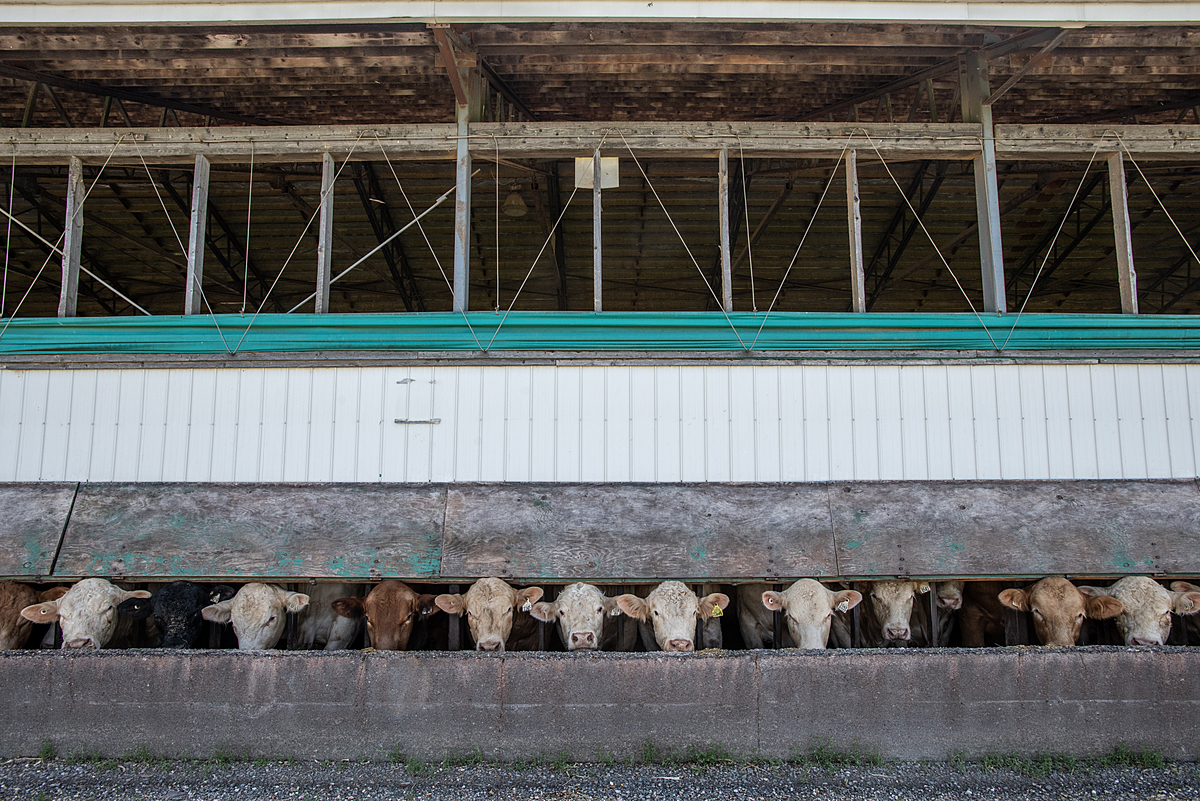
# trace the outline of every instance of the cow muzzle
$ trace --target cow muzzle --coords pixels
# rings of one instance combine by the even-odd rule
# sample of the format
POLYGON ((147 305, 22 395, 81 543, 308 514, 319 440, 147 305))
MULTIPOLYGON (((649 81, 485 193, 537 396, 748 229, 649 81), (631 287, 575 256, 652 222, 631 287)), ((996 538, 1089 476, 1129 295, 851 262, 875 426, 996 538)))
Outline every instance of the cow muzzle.
POLYGON ((667 646, 665 650, 669 652, 694 652, 694 644, 692 640, 679 638, 680 639, 672 639, 667 642, 667 646))
POLYGON ((502 652, 505 650, 503 641, 496 638, 490 638, 479 641, 476 646, 476 651, 495 652, 502 652))
POLYGON ((596 647, 596 636, 594 632, 590 631, 578 631, 572 633, 569 646, 569 650, 594 650, 596 647))
POLYGON ((62 646, 65 649, 77 650, 98 649, 99 647, 91 637, 81 637, 63 641, 62 646))
POLYGON ((910 637, 910 630, 906 627, 891 627, 886 629, 885 633, 888 640, 895 641, 907 641, 910 637))
POLYGON ((1132 646, 1158 646, 1163 645, 1161 641, 1157 639, 1140 637, 1133 637, 1129 644, 1132 646))

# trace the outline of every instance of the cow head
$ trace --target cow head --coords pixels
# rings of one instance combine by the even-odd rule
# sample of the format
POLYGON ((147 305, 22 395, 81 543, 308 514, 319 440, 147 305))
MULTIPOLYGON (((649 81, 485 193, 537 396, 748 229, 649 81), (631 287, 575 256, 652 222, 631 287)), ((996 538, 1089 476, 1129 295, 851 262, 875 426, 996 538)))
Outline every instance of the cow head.
POLYGON ((137 621, 153 615, 155 624, 162 636, 162 648, 189 648, 196 645, 203 631, 202 609, 206 606, 233 598, 237 591, 227 585, 203 585, 188 581, 177 581, 166 585, 149 599, 131 598, 123 601, 118 608, 119 613, 137 621))
POLYGON ((599 650, 606 615, 616 616, 620 614, 616 599, 608 598, 595 586, 583 583, 575 583, 565 587, 554 602, 539 602, 532 607, 531 614, 538 620, 549 623, 557 622, 561 638, 568 651, 587 650, 599 650))
POLYGON ((66 649, 97 649, 105 647, 112 639, 117 629, 119 603, 130 598, 149 598, 151 593, 144 591, 126 591, 103 579, 89 578, 81 581, 66 590, 56 599, 28 606, 21 610, 22 617, 36 623, 50 623, 58 621, 62 629, 63 639, 62 647, 66 649))
POLYGON ((963 602, 964 581, 945 581, 934 584, 938 608, 947 612, 955 611, 961 609, 963 602))
POLYGON ((862 601, 862 594, 852 590, 831 591, 819 582, 809 579, 800 579, 782 593, 772 591, 762 592, 762 604, 771 611, 784 611, 789 633, 797 647, 803 649, 825 649, 828 643, 833 611, 845 612, 857 606, 862 601))
POLYGON ((516 611, 530 612, 534 603, 542 597, 544 591, 538 587, 530 587, 517 591, 499 578, 484 578, 475 582, 466 594, 448 594, 438 595, 435 600, 436 605, 448 614, 459 615, 466 613, 471 634, 476 644, 476 650, 503 652, 513 625, 513 616, 516 611))
POLYGON ((661 650, 669 652, 690 652, 694 650, 694 640, 697 619, 707 620, 714 616, 720 616, 729 604, 729 597, 722 593, 713 593, 699 599, 684 583, 677 581, 667 581, 659 585, 644 600, 632 594, 619 595, 616 600, 620 610, 629 616, 652 625, 656 642, 661 650))
POLYGON ((232 599, 222 601, 202 608, 203 619, 219 623, 232 623, 240 650, 268 649, 275 647, 284 629, 287 612, 298 612, 309 604, 309 595, 287 591, 277 586, 258 583, 251 583, 243 586, 232 599))
POLYGON ((1169 591, 1148 577, 1132 576, 1122 579, 1111 586, 1105 588, 1082 586, 1078 588, 1080 592, 1093 597, 1107 596, 1117 599, 1122 605, 1122 611, 1115 616, 1114 622, 1126 645, 1165 645, 1170 631, 1172 613, 1183 615, 1200 613, 1200 588, 1194 588, 1185 582, 1176 582, 1169 591))
POLYGON ((867 597, 870 601, 866 606, 879 624, 880 635, 886 645, 906 644, 912 637, 910 622, 913 605, 916 596, 930 592, 930 584, 926 581, 876 581, 870 583, 867 597))
POLYGON ((1045 645, 1070 647, 1076 645, 1084 618, 1105 619, 1117 616, 1123 609, 1121 601, 1107 595, 1087 595, 1064 578, 1058 577, 1048 577, 1025 589, 1008 588, 999 594, 1000 603, 1017 610, 1031 612, 1034 618, 1035 630, 1040 642, 1045 645))
POLYGON ((429 617, 439 611, 432 594, 418 594, 407 585, 398 581, 384 581, 376 585, 366 597, 344 597, 332 601, 332 608, 339 615, 352 619, 365 618, 371 646, 379 650, 401 651, 407 648, 415 621, 429 617))

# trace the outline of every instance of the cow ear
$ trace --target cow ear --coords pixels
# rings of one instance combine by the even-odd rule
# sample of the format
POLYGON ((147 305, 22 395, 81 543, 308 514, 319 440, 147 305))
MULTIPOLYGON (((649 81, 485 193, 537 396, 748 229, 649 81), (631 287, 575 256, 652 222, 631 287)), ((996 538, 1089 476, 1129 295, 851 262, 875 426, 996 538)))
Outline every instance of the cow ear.
POLYGON ((1175 592, 1200 592, 1200 586, 1197 586, 1185 581, 1175 581, 1170 584, 1170 589, 1175 592))
POLYGON ((461 616, 465 608, 463 603, 462 594, 444 594, 436 596, 435 601, 436 606, 446 613, 461 616))
POLYGON ((604 614, 611 617, 618 617, 622 613, 620 608, 617 603, 617 598, 613 598, 605 597, 602 603, 604 614))
POLYGON ((844 590, 833 594, 832 603, 833 608, 839 612, 846 612, 855 607, 862 601, 863 597, 859 592, 851 590, 844 590))
POLYGON ((776 591, 766 591, 762 593, 761 599, 764 606, 769 610, 774 611, 778 611, 782 610, 784 606, 782 597, 780 593, 776 591))
POLYGON ((50 623, 58 620, 58 606, 57 601, 50 601, 24 607, 20 613, 22 617, 36 623, 50 623))
POLYGON ((50 588, 39 593, 37 597, 43 602, 52 601, 56 601, 62 597, 68 592, 70 588, 60 586, 50 588))
POLYGON ((998 597, 1002 604, 1021 611, 1029 611, 1028 600, 1028 594, 1025 590, 1014 588, 1010 588, 1001 592, 998 597))
MULTIPOLYGON (((708 619, 714 615, 714 611, 718 608, 723 611, 730 603, 728 596, 722 593, 712 593, 699 600, 698 606, 702 618, 708 619)), ((720 616, 721 612, 716 615, 720 616)))
POLYGON ((1085 602, 1086 616, 1091 619, 1105 619, 1117 616, 1123 611, 1123 603, 1117 599, 1103 594, 1096 596, 1088 596, 1085 602))
POLYGON ((544 593, 543 589, 539 587, 528 587, 517 592, 517 601, 515 606, 522 611, 530 611, 534 603, 538 601, 543 597, 544 593))
POLYGON ((919 581, 913 583, 914 587, 914 592, 917 594, 923 594, 928 593, 932 590, 929 581, 919 581))
POLYGON ((1176 614, 1183 615, 1188 615, 1195 614, 1200 611, 1200 592, 1194 591, 1188 592, 1178 592, 1172 593, 1173 610, 1176 614))
POLYGON ((237 594, 237 590, 229 585, 222 584, 209 587, 209 597, 212 603, 218 603, 231 599, 237 594))
POLYGON ((284 599, 285 606, 288 612, 298 612, 308 606, 311 597, 302 593, 288 593, 284 599))
POLYGON ((227 600, 219 603, 207 606, 202 609, 202 617, 206 620, 217 623, 229 623, 231 616, 232 600, 227 600))
POLYGON ((122 602, 131 599, 148 599, 152 597, 152 595, 149 591, 141 590, 136 590, 134 591, 123 591, 120 596, 120 601, 122 602))
POLYGON ((331 608, 340 616, 352 619, 358 619, 363 617, 365 613, 362 597, 346 597, 337 599, 331 602, 331 608))
POLYGON ((619 596, 615 599, 618 607, 622 612, 631 617, 640 620, 645 621, 649 619, 650 613, 649 607, 645 600, 631 594, 624 594, 619 596))
POLYGON ((152 603, 149 599, 135 598, 128 598, 120 603, 117 608, 118 614, 123 615, 135 620, 140 620, 149 617, 153 612, 152 603))
POLYGON ((533 605, 530 613, 536 619, 543 622, 553 622, 557 611, 557 605, 545 602, 540 602, 533 605))
POLYGON ((1092 597, 1107 596, 1111 596, 1107 588, 1086 585, 1082 585, 1077 587, 1078 590, 1085 595, 1092 597))
POLYGON ((416 604, 419 616, 422 619, 430 617, 440 611, 441 611, 436 603, 436 596, 427 593, 419 595, 416 604))

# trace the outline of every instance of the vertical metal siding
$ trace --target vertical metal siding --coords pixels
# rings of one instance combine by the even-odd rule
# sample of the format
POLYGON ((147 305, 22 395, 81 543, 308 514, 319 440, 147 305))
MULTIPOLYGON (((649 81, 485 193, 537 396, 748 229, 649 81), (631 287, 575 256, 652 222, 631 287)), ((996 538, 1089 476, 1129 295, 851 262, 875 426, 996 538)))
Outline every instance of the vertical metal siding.
POLYGON ((396 368, 131 369, 30 371, 0 370, 0 481, 637 481, 641 482, 986 479, 1182 478, 1196 476, 1199 443, 1200 365, 1091 365, 531 366, 396 368))

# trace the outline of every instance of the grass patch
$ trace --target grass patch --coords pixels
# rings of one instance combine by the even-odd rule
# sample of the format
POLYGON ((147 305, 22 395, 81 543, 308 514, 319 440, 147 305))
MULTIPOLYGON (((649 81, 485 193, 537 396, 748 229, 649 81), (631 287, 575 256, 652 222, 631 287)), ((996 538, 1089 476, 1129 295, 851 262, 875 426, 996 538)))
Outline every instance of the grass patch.
POLYGON ((397 746, 389 753, 389 757, 392 762, 403 766, 407 773, 412 776, 424 778, 433 775, 434 768, 418 757, 408 755, 397 746))
POLYGON ((833 771, 843 767, 881 766, 884 761, 877 751, 864 749, 856 739, 849 748, 844 750, 833 746, 829 738, 814 738, 814 743, 807 752, 794 751, 789 761, 798 765, 807 765, 829 771, 833 771))
POLYGON ((38 754, 39 758, 45 761, 51 761, 55 760, 57 755, 54 743, 49 738, 42 738, 41 745, 38 754))
MULTIPOLYGON (((1171 762, 1159 751, 1146 748, 1133 749, 1120 742, 1109 754, 1091 758, 1082 758, 1064 754, 1039 753, 1031 754, 990 752, 978 761, 978 766, 985 770, 1005 770, 1028 777, 1039 778, 1054 773, 1074 773, 1079 771, 1117 767, 1128 767, 1142 769, 1162 769, 1171 762)), ((959 752, 951 755, 950 760, 959 770, 965 763, 965 755, 959 752)))
POLYGON ((96 750, 90 750, 84 749, 70 755, 66 760, 68 764, 90 764, 102 770, 109 770, 116 769, 120 763, 118 759, 103 756, 103 754, 96 750))
POLYGON ((721 744, 717 743, 702 747, 690 746, 685 753, 685 761, 689 764, 702 768, 709 768, 721 765, 737 764, 742 761, 738 756, 721 744))
POLYGON ((219 747, 214 753, 209 762, 215 765, 226 766, 241 762, 249 761, 250 757, 248 749, 242 755, 231 749, 224 747, 219 747))
POLYGON ((572 755, 566 751, 562 751, 555 755, 551 756, 548 760, 548 764, 551 769, 557 771, 565 771, 573 762, 572 755))
POLYGON ((1161 752, 1143 747, 1137 750, 1130 748, 1123 743, 1118 743, 1114 750, 1108 754, 1097 758, 1091 761, 1098 767, 1116 767, 1121 766, 1148 769, 1157 769, 1165 767, 1169 761, 1161 752))
POLYGON ((124 754, 122 758, 124 762, 139 763, 152 763, 158 761, 150 751, 148 745, 143 744, 132 749, 124 754))

